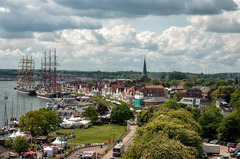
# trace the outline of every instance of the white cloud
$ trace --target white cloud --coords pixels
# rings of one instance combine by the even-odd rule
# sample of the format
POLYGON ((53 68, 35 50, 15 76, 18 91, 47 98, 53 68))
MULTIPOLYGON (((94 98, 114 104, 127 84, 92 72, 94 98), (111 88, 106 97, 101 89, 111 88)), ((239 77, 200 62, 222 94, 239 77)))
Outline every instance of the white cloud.
POLYGON ((10 12, 10 9, 8 8, 0 7, 0 12, 10 12))

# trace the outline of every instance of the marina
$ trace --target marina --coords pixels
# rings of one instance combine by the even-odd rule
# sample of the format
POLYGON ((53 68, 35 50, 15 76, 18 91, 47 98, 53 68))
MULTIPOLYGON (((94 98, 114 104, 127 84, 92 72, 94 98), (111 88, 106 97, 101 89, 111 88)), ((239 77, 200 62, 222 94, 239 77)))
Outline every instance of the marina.
POLYGON ((0 125, 2 129, 3 124, 4 126, 3 120, 5 112, 5 102, 6 104, 6 112, 7 118, 10 123, 11 119, 10 119, 12 115, 18 119, 20 116, 31 110, 39 110, 37 109, 46 107, 47 100, 36 98, 37 97, 27 96, 21 95, 16 92, 18 91, 13 88, 16 87, 16 81, 0 81, 0 125), (8 97, 8 99, 3 98, 6 94, 8 97))

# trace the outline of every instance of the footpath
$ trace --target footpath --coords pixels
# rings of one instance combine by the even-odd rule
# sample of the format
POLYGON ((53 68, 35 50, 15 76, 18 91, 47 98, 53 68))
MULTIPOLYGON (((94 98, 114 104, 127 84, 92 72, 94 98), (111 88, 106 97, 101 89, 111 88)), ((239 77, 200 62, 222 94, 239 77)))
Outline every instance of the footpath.
MULTIPOLYGON (((123 139, 121 143, 122 144, 126 145, 125 146, 125 150, 127 148, 129 144, 133 143, 133 139, 135 135, 135 132, 137 128, 137 125, 130 125, 130 131, 123 139)), ((113 157, 113 149, 111 149, 111 150, 106 153, 108 154, 106 154, 101 158, 104 159, 110 159, 108 158, 113 157)))

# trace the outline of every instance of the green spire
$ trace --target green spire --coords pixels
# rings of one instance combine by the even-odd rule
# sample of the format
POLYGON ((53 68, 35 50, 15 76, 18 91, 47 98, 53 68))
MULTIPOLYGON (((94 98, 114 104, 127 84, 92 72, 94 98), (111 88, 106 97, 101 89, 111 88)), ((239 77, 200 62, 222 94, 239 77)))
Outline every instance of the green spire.
POLYGON ((146 76, 147 75, 146 62, 145 57, 144 59, 144 63, 143 70, 143 74, 141 75, 146 76))

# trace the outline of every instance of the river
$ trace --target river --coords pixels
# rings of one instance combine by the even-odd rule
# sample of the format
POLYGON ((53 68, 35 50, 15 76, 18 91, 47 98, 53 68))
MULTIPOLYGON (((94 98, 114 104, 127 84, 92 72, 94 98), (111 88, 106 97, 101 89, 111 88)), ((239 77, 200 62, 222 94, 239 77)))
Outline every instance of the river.
POLYGON ((3 123, 5 111, 5 104, 6 102, 6 107, 8 122, 8 124, 12 115, 12 113, 15 117, 19 118, 22 115, 29 111, 34 110, 38 110, 39 108, 43 108, 46 106, 47 100, 41 99, 35 97, 29 96, 19 95, 15 89, 14 91, 14 87, 16 87, 16 81, 0 81, 0 127, 2 128, 4 121, 3 123), (4 99, 5 94, 5 92, 8 97, 8 100, 4 99))

